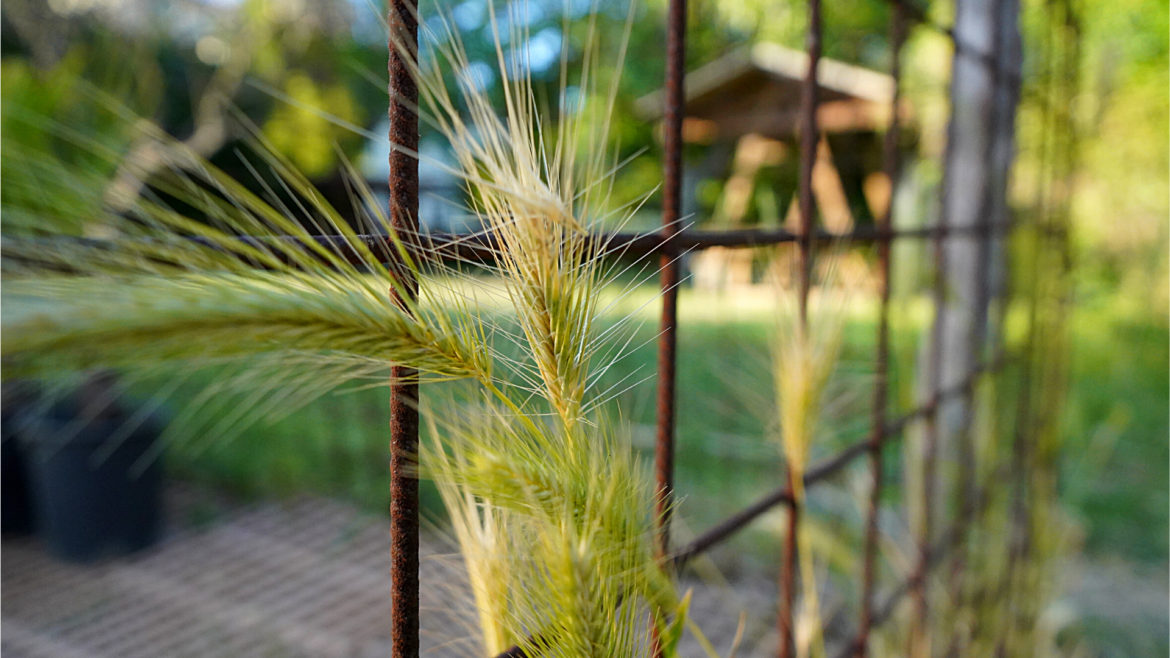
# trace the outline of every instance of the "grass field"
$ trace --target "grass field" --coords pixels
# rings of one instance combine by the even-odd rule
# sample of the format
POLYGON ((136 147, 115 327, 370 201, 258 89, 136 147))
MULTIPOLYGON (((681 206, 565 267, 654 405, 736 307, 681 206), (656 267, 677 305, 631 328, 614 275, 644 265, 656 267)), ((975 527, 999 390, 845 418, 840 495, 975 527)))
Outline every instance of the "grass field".
MULTIPOLYGON (((1165 323, 1104 305, 1078 308, 1070 323, 1074 344, 1063 432, 1067 447, 1060 486, 1067 508, 1082 523, 1085 559, 1126 564, 1161 574, 1166 571, 1170 420, 1167 407, 1170 332, 1165 323)), ((773 431, 767 342, 774 312, 765 292, 749 290, 722 296, 686 289, 680 297, 677 469, 681 535, 700 531, 782 482, 778 445, 768 438, 773 431)), ((229 443, 208 436, 175 444, 166 455, 171 472, 248 497, 280 496, 308 490, 344 497, 376 512, 388 509, 387 390, 375 389, 323 399, 273 424, 259 422, 229 443)), ((868 430, 874 325, 873 308, 861 304, 851 315, 827 435, 813 451, 814 461, 865 435, 868 430)), ((633 314, 644 320, 632 344, 646 343, 608 371, 605 384, 620 392, 616 407, 632 427, 635 443, 652 457, 656 312, 652 291, 646 288, 615 306, 614 315, 633 314)), ((923 301, 910 301, 897 310, 894 330, 893 413, 911 407, 917 339, 930 314, 923 301)), ((721 568, 757 573, 774 569, 781 515, 772 512, 715 554, 721 568)), ((866 464, 860 461, 809 499, 822 519, 848 519, 826 529, 840 533, 856 526, 866 464)), ((436 491, 424 482, 424 513, 439 524, 442 512, 436 491)), ((1116 635, 1088 624, 1087 630, 1098 637, 1116 635)), ((1144 649, 1123 650, 1115 655, 1145 655, 1144 649)), ((892 486, 887 498, 897 501, 898 491, 892 486)))
MULTIPOLYGON (((1064 498, 1085 519, 1087 551, 1113 553, 1141 561, 1165 561, 1167 552, 1168 416, 1168 328, 1139 318, 1112 315, 1105 309, 1084 309, 1072 319, 1075 348, 1065 421, 1068 446, 1064 498)), ((697 530, 779 483, 779 449, 765 437, 773 432, 767 341, 773 314, 764 293, 751 290, 725 297, 685 289, 681 295, 678 370, 678 487, 684 516, 697 530)), ((246 496, 281 495, 308 489, 350 498, 372 509, 386 509, 388 502, 387 402, 384 388, 324 398, 276 423, 259 422, 228 443, 207 435, 173 445, 167 463, 175 474, 208 482, 246 496)), ((813 452, 823 456, 864 435, 868 428, 873 330, 872 309, 858 308, 848 323, 845 349, 827 436, 813 452)), ((649 449, 653 438, 655 348, 651 341, 609 370, 602 387, 621 391, 615 406, 632 426, 636 444, 649 449)), ((912 305, 900 316, 912 319, 894 331, 899 357, 893 367, 895 406, 909 408, 916 337, 927 316, 924 305, 912 305)), ((649 289, 624 300, 615 313, 634 313, 644 320, 632 344, 652 340, 657 330, 649 289)))

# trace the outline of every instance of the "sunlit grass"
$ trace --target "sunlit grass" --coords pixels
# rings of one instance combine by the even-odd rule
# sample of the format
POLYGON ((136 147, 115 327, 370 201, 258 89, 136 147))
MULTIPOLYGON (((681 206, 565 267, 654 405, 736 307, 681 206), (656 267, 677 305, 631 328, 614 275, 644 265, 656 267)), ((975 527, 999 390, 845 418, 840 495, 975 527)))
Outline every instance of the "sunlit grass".
MULTIPOLYGON (((1076 449, 1069 465, 1086 476, 1066 479, 1065 500, 1087 518, 1087 550, 1093 555, 1120 555, 1144 561, 1165 559, 1166 497, 1166 435, 1170 428, 1164 401, 1168 378, 1163 367, 1170 334, 1165 326, 1115 317, 1106 309, 1074 318, 1075 358, 1066 432, 1076 449)), ((677 489, 685 522, 697 532, 781 483, 775 475, 781 460, 766 437, 767 422, 748 402, 743 392, 766 383, 767 334, 772 311, 761 302, 759 310, 732 316, 721 314, 719 305, 744 308, 735 298, 752 295, 749 290, 728 295, 685 288, 681 292, 680 314, 691 318, 680 323, 677 489)), ((380 513, 388 506, 387 449, 384 432, 385 396, 378 390, 326 397, 286 420, 251 427, 233 444, 197 441, 176 445, 167 457, 171 468, 186 477, 195 477, 247 496, 287 495, 305 488, 342 496, 380 513)), ((652 450, 654 382, 647 379, 619 398, 626 418, 635 424, 634 445, 643 452, 652 450)), ((764 519, 735 544, 748 554, 724 562, 726 566, 771 565, 783 518, 778 514, 764 519)), ((868 417, 865 394, 843 414, 828 418, 830 441, 813 452, 813 461, 851 440, 863 438, 868 417)), ((862 362, 872 350, 873 320, 860 311, 847 323, 843 351, 845 364, 862 362)), ((609 379, 648 374, 656 355, 650 343, 614 366, 609 379)), ((898 338, 913 344, 930 313, 927 299, 907 303, 924 322, 904 328, 898 338)), ((643 311, 648 322, 638 330, 637 339, 650 340, 656 334, 657 305, 652 303, 643 311)), ((443 515, 434 489, 429 489, 431 515, 443 515)), ((645 288, 633 296, 651 301, 654 291, 645 288)))

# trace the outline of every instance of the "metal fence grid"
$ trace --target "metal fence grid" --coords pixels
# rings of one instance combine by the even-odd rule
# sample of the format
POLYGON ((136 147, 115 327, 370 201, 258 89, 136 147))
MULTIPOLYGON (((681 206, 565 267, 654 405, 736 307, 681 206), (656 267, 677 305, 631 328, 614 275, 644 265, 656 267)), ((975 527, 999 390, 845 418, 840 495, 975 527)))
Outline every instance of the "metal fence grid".
MULTIPOLYGON (((807 322, 812 273, 818 245, 831 241, 873 244, 876 252, 879 306, 874 361, 875 373, 869 435, 804 472, 803 484, 810 488, 866 457, 872 480, 866 513, 857 630, 841 656, 867 656, 872 630, 885 622, 907 595, 914 601, 910 655, 925 655, 920 643, 932 609, 926 579, 946 555, 962 554, 966 529, 986 498, 970 481, 959 481, 957 513, 942 528, 928 503, 913 568, 904 580, 886 584, 884 597, 878 597, 877 558, 884 465, 883 449, 900 438, 911 423, 923 424, 923 489, 910 494, 929 502, 935 498, 940 407, 956 399, 972 405, 979 380, 1002 370, 1014 358, 1000 350, 975 363, 961 378, 944 386, 942 370, 948 239, 974 240, 983 263, 990 259, 991 245, 1017 229, 1015 223, 986 221, 973 225, 952 225, 944 203, 934 226, 908 230, 893 229, 893 195, 873 225, 841 235, 817 229, 812 175, 817 155, 818 68, 821 57, 821 0, 808 0, 808 68, 802 84, 798 196, 799 229, 694 232, 681 230, 682 132, 685 109, 686 0, 669 0, 667 23, 664 134, 665 161, 661 230, 652 234, 623 233, 601 236, 612 250, 634 255, 659 256, 662 309, 658 342, 655 471, 659 523, 654 540, 657 556, 679 567, 777 506, 786 507, 787 528, 781 553, 778 612, 779 656, 794 656, 796 537, 801 520, 793 496, 793 472, 789 470, 784 484, 682 546, 671 543, 670 513, 674 490, 674 469, 679 260, 684 253, 715 247, 745 248, 791 243, 796 253, 800 322, 807 322), (889 411, 891 245, 897 240, 926 240, 932 243, 935 274, 932 295, 934 313, 925 372, 927 391, 922 404, 897 415, 889 411)), ((391 392, 391 505, 390 509, 391 653, 395 658, 416 658, 419 654, 419 506, 417 468, 413 461, 419 442, 418 389, 411 368, 395 367, 391 392)), ((391 0, 389 9, 390 43, 388 60, 390 141, 401 148, 391 150, 388 185, 391 222, 405 241, 421 240, 418 222, 419 195, 418 162, 409 153, 417 150, 419 136, 418 93, 407 57, 396 45, 418 43, 418 18, 412 0, 391 0)), ((883 170, 892 190, 897 189, 901 90, 901 50, 911 26, 935 30, 949 38, 956 56, 985 67, 995 90, 1020 88, 1020 74, 1005 67, 994 43, 989 53, 961 39, 953 28, 937 25, 906 0, 885 0, 892 8, 890 26, 892 94, 889 125, 883 140, 883 170)), ((494 251, 490 233, 473 236, 429 236, 426 251, 487 258, 494 251)), ((978 355, 984 353, 985 337, 976 330, 972 339, 978 355)), ((418 281, 409 280, 403 289, 417 296, 418 281)), ((523 656, 516 646, 500 656, 523 656)), ((960 456, 973 464, 974 454, 960 452, 960 456)), ((320 236, 319 241, 332 244, 337 237, 320 236)), ((1026 385, 1020 404, 1029 405, 1026 385)), ((384 241, 386 237, 366 236, 367 241, 384 241)), ((1037 225, 1039 232, 1059 229, 1037 225)))
MULTIPOLYGON (((942 330, 945 320, 946 240, 957 237, 978 240, 982 257, 989 257, 989 244, 1013 231, 1012 223, 951 226, 944 206, 934 227, 896 231, 892 224, 892 198, 873 227, 861 227, 841 236, 817 229, 811 179, 817 150, 818 67, 821 56, 821 0, 808 0, 808 70, 803 82, 800 115, 799 230, 741 230, 718 232, 680 231, 686 22, 686 0, 670 0, 667 18, 662 226, 656 234, 620 234, 603 236, 614 249, 634 254, 659 256, 662 311, 658 344, 655 470, 660 521, 654 542, 658 556, 680 565, 727 538, 765 512, 779 505, 787 506, 787 531, 781 557, 778 624, 781 658, 794 655, 793 607, 795 592, 796 536, 800 519, 793 501, 791 471, 784 485, 682 546, 671 546, 669 516, 673 494, 679 258, 685 252, 713 247, 752 247, 794 242, 797 255, 800 320, 806 321, 816 245, 833 240, 876 245, 879 304, 871 426, 868 437, 807 470, 803 484, 813 486, 865 456, 873 477, 866 516, 858 632, 842 656, 866 656, 871 631, 889 618, 900 601, 909 594, 914 602, 914 623, 921 632, 927 623, 930 607, 926 577, 948 552, 960 550, 966 524, 981 502, 982 493, 967 492, 951 525, 940 531, 929 504, 911 576, 892 585, 879 601, 876 565, 884 447, 899 438, 910 423, 921 422, 924 428, 924 490, 916 493, 931 501, 935 493, 939 408, 955 398, 972 403, 979 378, 999 371, 1011 360, 1002 351, 975 365, 955 386, 942 387, 942 330), (936 278, 932 294, 935 312, 926 367, 929 391, 921 405, 892 418, 888 409, 889 340, 891 243, 907 239, 931 240, 936 278)), ((408 455, 415 454, 418 440, 417 384, 398 384, 392 389, 391 490, 393 656, 403 658, 418 656, 418 484, 408 455)), ((1005 68, 995 52, 985 52, 959 38, 954 29, 933 23, 923 11, 902 0, 884 0, 892 6, 890 26, 891 74, 894 84, 890 123, 883 143, 883 171, 895 190, 899 172, 898 156, 901 55, 909 27, 917 26, 938 31, 950 39, 956 57, 966 57, 988 68, 995 89, 1020 86, 1020 74, 1005 68)), ((413 149, 418 139, 417 90, 396 43, 417 43, 417 16, 408 0, 392 0, 389 12, 391 39, 389 62, 391 142, 413 149)), ((418 163, 400 150, 392 152, 389 182, 391 216, 405 235, 418 235, 418 163)), ((428 248, 465 256, 482 256, 491 253, 491 235, 430 237, 428 248)), ((497 657, 525 655, 516 646, 497 657)), ((911 632, 912 645, 922 633, 911 632)), ((922 649, 910 646, 912 656, 922 649)))

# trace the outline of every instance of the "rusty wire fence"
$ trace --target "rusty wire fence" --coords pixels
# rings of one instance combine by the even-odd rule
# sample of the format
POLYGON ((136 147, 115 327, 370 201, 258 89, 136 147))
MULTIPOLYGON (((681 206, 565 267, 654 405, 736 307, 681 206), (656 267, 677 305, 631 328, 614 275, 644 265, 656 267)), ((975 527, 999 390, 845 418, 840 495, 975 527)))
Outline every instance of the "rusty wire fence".
MULTIPOLYGON (((976 240, 980 257, 989 260, 993 241, 1006 239, 1015 227, 1008 220, 953 226, 943 203, 934 226, 904 230, 893 229, 893 198, 871 227, 860 227, 847 234, 832 234, 817 227, 812 183, 818 138, 818 67, 821 57, 821 0, 808 0, 807 73, 802 83, 798 198, 799 230, 680 231, 687 0, 670 0, 667 19, 662 227, 656 234, 623 233, 603 236, 613 249, 630 255, 659 256, 662 311, 658 344, 655 470, 660 522, 654 542, 658 556, 679 566, 721 542, 778 505, 787 509, 787 531, 781 553, 778 616, 781 658, 794 655, 794 619, 796 539, 800 518, 794 502, 791 471, 784 484, 682 546, 671 542, 670 513, 674 490, 676 371, 680 255, 712 247, 746 248, 791 243, 796 252, 800 321, 807 321, 811 277, 819 246, 830 241, 873 245, 876 252, 879 304, 869 436, 806 470, 803 484, 811 488, 860 460, 868 460, 872 481, 864 526, 864 548, 855 634, 841 655, 867 655, 872 631, 888 620, 907 595, 913 600, 911 644, 921 640, 932 607, 926 580, 949 552, 962 550, 966 528, 984 493, 966 485, 954 516, 944 525, 928 503, 910 576, 895 582, 879 583, 877 560, 884 466, 883 449, 901 438, 910 425, 921 423, 923 442, 923 490, 907 493, 930 502, 936 497, 940 407, 957 399, 973 405, 980 380, 998 373, 1015 358, 1001 349, 988 350, 984 334, 978 333, 975 353, 983 355, 962 377, 945 385, 941 366, 946 305, 947 240, 976 240), (898 240, 925 240, 933 244, 934 276, 932 295, 934 314, 923 378, 928 388, 919 406, 896 414, 889 409, 891 244, 898 240)), ((419 655, 418 560, 418 486, 410 460, 418 442, 417 384, 399 384, 392 389, 392 507, 393 656, 399 658, 419 655)), ((956 56, 986 68, 996 91, 1019 89, 1022 77, 996 51, 1004 46, 993 41, 991 51, 959 38, 954 28, 939 25, 905 0, 886 0, 891 5, 890 70, 894 89, 883 147, 883 172, 896 190, 900 167, 898 150, 901 108, 901 51, 910 29, 930 29, 947 36, 956 56)), ((417 18, 408 0, 393 0, 389 13, 392 33, 389 64, 391 142, 413 149, 418 142, 417 92, 406 62, 393 43, 417 43, 417 18)), ((407 234, 417 234, 418 163, 400 150, 391 154, 390 215, 407 234)), ((490 236, 431 236, 428 247, 462 256, 491 257, 490 236)), ((921 646, 909 646, 909 655, 925 655, 921 646)), ((987 199, 981 201, 984 217, 991 216, 987 199)), ((502 656, 523 656, 516 646, 502 656)))

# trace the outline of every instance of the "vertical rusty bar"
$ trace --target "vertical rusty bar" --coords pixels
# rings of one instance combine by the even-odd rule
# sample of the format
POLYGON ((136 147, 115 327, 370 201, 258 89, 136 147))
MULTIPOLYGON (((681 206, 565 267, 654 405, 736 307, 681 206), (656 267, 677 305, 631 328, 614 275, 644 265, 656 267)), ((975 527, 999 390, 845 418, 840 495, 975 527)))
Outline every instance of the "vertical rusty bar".
POLYGON ((939 410, 941 403, 943 346, 946 317, 946 244, 949 222, 946 196, 947 180, 951 173, 946 167, 950 160, 949 153, 954 143, 954 122, 952 118, 948 127, 947 143, 943 153, 944 167, 942 186, 943 199, 940 208, 933 245, 935 273, 931 300, 935 310, 927 367, 928 411, 924 417, 922 480, 923 519, 918 540, 918 560, 913 581, 914 614, 909 639, 909 658, 928 658, 930 654, 929 633, 929 603, 928 586, 933 529, 935 497, 939 410))
POLYGON ((821 11, 820 0, 808 0, 809 22, 806 38, 808 61, 808 70, 802 86, 800 135, 801 147, 801 159, 799 177, 799 188, 800 234, 798 242, 799 292, 799 310, 801 323, 807 322, 807 310, 811 281, 813 227, 816 207, 812 187, 812 178, 818 150, 819 134, 817 123, 818 90, 817 73, 821 52, 821 11))
MULTIPOLYGON (((674 434, 676 391, 677 293, 679 270, 676 249, 668 248, 662 253, 660 279, 663 301, 658 349, 657 426, 655 460, 656 470, 658 529, 656 540, 656 549, 659 557, 669 555, 669 517, 673 488, 674 434)), ((662 236, 668 240, 678 233, 681 203, 682 155, 682 126, 685 109, 684 78, 686 22, 686 0, 670 0, 668 12, 666 66, 666 88, 664 130, 664 187, 662 236)))
POLYGON ((886 436, 888 386, 891 231, 894 196, 897 185, 899 164, 898 151, 901 59, 900 53, 905 37, 905 16, 901 3, 894 5, 891 20, 891 76, 893 84, 890 121, 883 144, 883 168, 887 177, 890 192, 887 206, 878 221, 878 279, 880 300, 875 363, 875 376, 870 447, 870 467, 873 480, 866 523, 861 609, 861 616, 855 654, 858 658, 865 658, 868 652, 868 637, 874 621, 875 562, 878 540, 878 520, 883 479, 882 449, 886 436))
MULTIPOLYGON (((415 370, 396 366, 392 371, 393 382, 390 393, 391 469, 390 525, 392 550, 391 573, 392 637, 391 655, 395 658, 417 658, 419 654, 419 535, 418 483, 415 465, 418 442, 418 387, 415 370)), ((389 211, 392 225, 406 241, 418 235, 418 198, 419 188, 417 159, 393 146, 417 151, 419 135, 418 117, 412 108, 417 106, 418 91, 410 69, 410 59, 417 56, 418 27, 414 4, 409 0, 392 0, 388 9, 388 23, 390 28, 388 65, 390 102, 388 111, 392 149, 389 158, 389 211)), ((418 282, 402 271, 405 294, 417 296, 418 282)))
MULTIPOLYGON (((817 155, 819 136, 817 124, 818 89, 817 74, 821 51, 821 0, 809 0, 806 45, 808 57, 808 70, 802 87, 800 132, 801 154, 799 185, 800 234, 797 242, 798 254, 797 260, 799 287, 799 317, 803 330, 807 330, 808 301, 811 285, 813 234, 815 207, 812 188, 812 177, 817 155)), ((794 500, 788 510, 788 520, 779 585, 780 602, 778 612, 779 658, 790 658, 794 653, 793 605, 795 590, 795 570, 797 559, 797 537, 799 530, 800 502, 794 500)), ((790 491, 794 491, 794 473, 789 466, 787 476, 790 491)))
POLYGON ((943 326, 945 319, 945 250, 943 233, 935 238, 936 279, 932 296, 936 311, 928 363, 928 378, 929 394, 923 441, 922 488, 923 519, 918 540, 918 559, 913 596, 915 604, 915 613, 910 639, 911 645, 909 654, 911 658, 921 658, 929 656, 928 632, 929 602, 927 587, 931 541, 933 534, 933 512, 935 493, 936 467, 940 397, 943 326))
MULTIPOLYGON (((782 658, 790 658, 795 655, 794 636, 794 611, 795 575, 797 556, 797 535, 799 528, 799 506, 793 501, 788 506, 787 529, 781 566, 778 617, 779 644, 778 655, 782 658)), ((793 491, 794 477, 792 470, 788 468, 787 475, 788 490, 793 491)))

